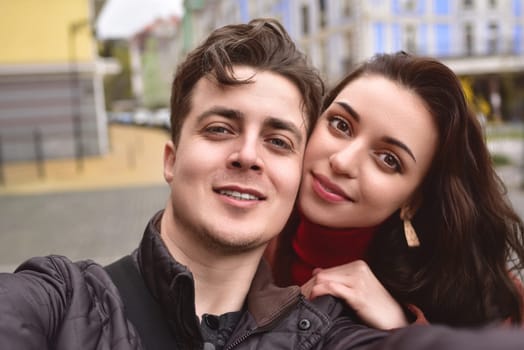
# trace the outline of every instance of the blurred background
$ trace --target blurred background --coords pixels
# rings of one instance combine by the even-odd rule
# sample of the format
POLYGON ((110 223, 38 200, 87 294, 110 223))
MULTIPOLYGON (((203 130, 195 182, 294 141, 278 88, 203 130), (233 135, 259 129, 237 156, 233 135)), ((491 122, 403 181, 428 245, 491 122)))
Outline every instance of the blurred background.
POLYGON ((73 260, 89 258, 105 263, 134 249, 150 216, 163 207, 169 191, 162 178, 162 154, 165 141, 169 139, 169 106, 170 84, 177 65, 212 29, 228 23, 246 22, 255 17, 274 17, 279 19, 324 78, 328 86, 333 85, 358 63, 376 53, 402 50, 438 58, 455 71, 462 81, 469 102, 484 127, 487 142, 496 168, 508 187, 508 195, 520 215, 524 218, 524 0, 168 0, 0 0, 0 41, 3 45, 0 55, 0 271, 10 271, 28 257, 55 253, 67 255, 73 260))

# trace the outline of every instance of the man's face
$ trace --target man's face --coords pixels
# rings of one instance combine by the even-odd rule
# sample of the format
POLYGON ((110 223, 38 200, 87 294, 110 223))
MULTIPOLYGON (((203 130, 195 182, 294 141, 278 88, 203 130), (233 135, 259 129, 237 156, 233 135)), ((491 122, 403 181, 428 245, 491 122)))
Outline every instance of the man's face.
POLYGON ((219 86, 209 78, 204 77, 196 85, 193 92, 191 109, 183 125, 178 145, 167 142, 164 158, 164 175, 171 188, 171 202, 174 226, 169 234, 172 239, 199 240, 210 247, 225 252, 245 251, 261 246, 281 231, 293 207, 300 181, 306 137, 305 119, 301 106, 301 96, 295 85, 282 76, 266 71, 258 72, 249 67, 237 66, 234 70, 235 77, 244 78, 253 76, 252 83, 229 87, 219 86))

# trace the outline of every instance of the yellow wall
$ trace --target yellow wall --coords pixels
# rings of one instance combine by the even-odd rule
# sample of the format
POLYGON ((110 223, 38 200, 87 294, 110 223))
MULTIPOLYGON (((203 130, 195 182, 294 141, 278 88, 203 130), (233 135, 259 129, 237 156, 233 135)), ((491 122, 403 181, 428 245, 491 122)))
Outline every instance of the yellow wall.
MULTIPOLYGON (((0 42, 2 46, 0 50, 0 64, 33 63, 60 63, 67 62, 69 58, 69 47, 68 30, 70 23, 86 20, 90 17, 88 0, 0 0, 0 42)), ((88 25, 84 25, 77 32, 75 36, 76 56, 79 61, 93 60, 93 46, 92 31, 88 25)))

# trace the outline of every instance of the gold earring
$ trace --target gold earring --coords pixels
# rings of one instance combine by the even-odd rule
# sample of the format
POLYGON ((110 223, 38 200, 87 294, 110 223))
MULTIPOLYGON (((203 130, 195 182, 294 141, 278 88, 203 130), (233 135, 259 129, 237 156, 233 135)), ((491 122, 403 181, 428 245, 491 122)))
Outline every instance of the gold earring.
POLYGON ((416 247, 420 246, 420 242, 415 230, 412 224, 410 219, 407 214, 407 209, 403 208, 402 207, 400 214, 401 220, 403 220, 404 232, 408 247, 416 247))

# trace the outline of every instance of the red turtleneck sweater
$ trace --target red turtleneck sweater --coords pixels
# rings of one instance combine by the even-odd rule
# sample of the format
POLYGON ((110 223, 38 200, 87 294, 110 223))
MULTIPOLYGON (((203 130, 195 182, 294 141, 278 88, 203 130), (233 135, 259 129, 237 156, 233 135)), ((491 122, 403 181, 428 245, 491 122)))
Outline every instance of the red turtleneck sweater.
POLYGON ((318 268, 328 268, 348 263, 360 259, 364 259, 368 247, 376 229, 376 227, 346 229, 336 229, 330 228, 313 223, 301 216, 301 220, 296 234, 292 242, 292 246, 297 258, 292 263, 291 269, 292 283, 302 285, 311 278, 313 269, 318 268))

